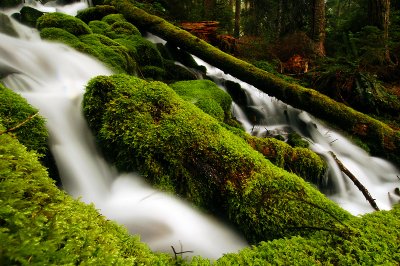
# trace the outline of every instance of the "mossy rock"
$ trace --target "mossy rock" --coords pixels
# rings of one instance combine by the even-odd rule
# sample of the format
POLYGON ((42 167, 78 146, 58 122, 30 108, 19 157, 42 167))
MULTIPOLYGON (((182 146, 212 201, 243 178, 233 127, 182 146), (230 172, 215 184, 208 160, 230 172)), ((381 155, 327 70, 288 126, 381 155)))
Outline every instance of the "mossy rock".
POLYGON ((40 17, 37 21, 37 27, 40 31, 46 28, 60 28, 65 30, 76 36, 93 33, 92 32, 88 25, 81 20, 72 16, 65 14, 56 12, 54 13, 47 13, 40 17))
POLYGON ((105 5, 96 5, 98 6, 91 7, 78 11, 76 17, 88 24, 91 21, 96 20, 100 20, 104 17, 111 14, 116 14, 118 13, 114 7, 113 6, 105 5))
POLYGON ((18 6, 24 3, 24 1, 22 0, 2 0, 0 3, 0 8, 10 8, 18 6))
POLYGON ((37 20, 45 13, 38 10, 28 6, 24 6, 20 11, 20 19, 19 21, 23 24, 33 28, 36 28, 37 20))
POLYGON ((128 37, 132 35, 136 35, 141 36, 140 32, 135 26, 128 22, 115 22, 107 28, 107 30, 104 34, 113 39, 128 37))
POLYGON ((166 74, 164 82, 166 81, 170 83, 172 82, 188 80, 196 80, 197 78, 195 74, 187 69, 186 67, 177 64, 176 65, 174 61, 170 60, 164 60, 164 63, 166 74))
POLYGON ((287 143, 293 147, 297 147, 308 148, 310 145, 310 143, 308 142, 299 135, 299 134, 295 132, 291 132, 288 134, 288 138, 287 143))
POLYGON ((131 57, 129 53, 128 48, 103 35, 97 34, 89 34, 80 36, 81 42, 91 49, 86 51, 92 55, 98 58, 113 70, 118 73, 127 73, 132 74, 136 72, 136 61, 131 57))
POLYGON ((140 74, 146 79, 162 81, 164 78, 166 74, 165 70, 159 67, 153 66, 145 66, 140 69, 140 74))
POLYGON ((186 52, 185 50, 181 49, 174 45, 169 42, 165 43, 165 47, 168 51, 168 52, 172 57, 175 61, 177 61, 190 68, 197 69, 205 73, 207 72, 203 66, 199 66, 190 53, 186 52))
POLYGON ((10 19, 6 14, 0 13, 0 23, 1 27, 0 28, 0 32, 13 37, 18 37, 18 33, 17 32, 14 28, 10 19))
POLYGON ((156 66, 164 69, 163 59, 160 53, 154 44, 138 35, 132 35, 128 37, 125 37, 123 43, 131 50, 136 52, 136 60, 140 66, 156 66))
POLYGON ((110 25, 114 24, 116 22, 127 22, 127 21, 122 14, 111 14, 109 15, 108 15, 102 18, 102 21, 105 22, 110 25))
POLYGON ((241 137, 247 141, 251 147, 263 154, 266 158, 279 167, 297 174, 305 180, 313 183, 319 187, 324 189, 325 181, 325 176, 327 169, 327 165, 323 159, 315 153, 309 149, 301 147, 294 148, 283 141, 273 138, 263 138, 252 136, 246 133, 240 133, 241 137))
POLYGON ((44 28, 40 33, 40 37, 43 39, 50 41, 54 41, 63 43, 72 47, 75 47, 78 43, 79 45, 80 41, 79 38, 65 30, 60 28, 44 28))
POLYGON ((215 100, 221 107, 225 113, 229 113, 231 110, 232 98, 212 81, 203 79, 205 80, 182 81, 171 84, 170 86, 184 99, 194 103, 200 99, 205 99, 209 98, 215 100))
MULTIPOLYGON (((1 134, 0 139, 0 214, 1 227, 0 234, 1 247, 0 265, 75 265, 79 264, 90 265, 172 265, 174 261, 169 254, 155 254, 136 236, 132 236, 123 228, 100 214, 93 205, 87 205, 73 198, 57 188, 48 176, 44 167, 39 163, 37 153, 28 151, 18 140, 7 134, 1 134)), ((0 130, 4 129, 0 124, 0 130)))
POLYGON ((246 107, 247 105, 247 101, 248 97, 246 91, 237 83, 229 80, 225 80, 224 83, 225 87, 227 91, 231 96, 234 102, 238 105, 242 107, 246 107))
POLYGON ((252 243, 264 240, 295 235, 309 235, 323 227, 333 234, 340 234, 343 229, 343 221, 349 220, 350 215, 302 179, 275 166, 260 153, 251 148, 244 140, 222 127, 217 120, 206 114, 194 105, 183 100, 168 86, 159 82, 147 82, 135 77, 125 75, 98 76, 89 82, 83 99, 84 114, 102 149, 109 159, 121 170, 137 169, 153 184, 162 189, 171 190, 198 205, 226 217, 239 228, 252 243))
POLYGON ((45 121, 41 116, 36 116, 30 119, 28 118, 38 113, 38 110, 31 106, 22 96, 5 87, 0 82, 0 112, 1 124, 8 129, 13 128, 25 121, 28 121, 8 134, 16 136, 22 144, 24 144, 29 150, 33 150, 43 155, 46 154, 48 148, 47 144, 48 138, 48 133, 45 125, 45 121))
POLYGON ((98 34, 106 35, 106 33, 110 25, 105 22, 97 20, 93 20, 89 22, 88 25, 91 29, 93 33, 98 34))

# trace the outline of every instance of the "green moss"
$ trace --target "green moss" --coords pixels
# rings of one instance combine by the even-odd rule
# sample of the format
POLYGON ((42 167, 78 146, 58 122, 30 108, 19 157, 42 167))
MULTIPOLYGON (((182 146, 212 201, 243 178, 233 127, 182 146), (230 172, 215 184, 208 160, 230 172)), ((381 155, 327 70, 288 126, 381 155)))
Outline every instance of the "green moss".
POLYGON ((250 146, 261 153, 274 164, 290 172, 292 172, 300 176, 307 181, 311 182, 321 187, 324 185, 324 178, 327 168, 327 166, 323 159, 318 156, 317 154, 306 148, 298 147, 294 148, 282 141, 272 138, 262 138, 251 136, 246 133, 241 133, 241 136, 248 142, 250 146))
POLYGON ((45 28, 60 28, 65 30, 71 33, 76 36, 92 33, 92 32, 88 25, 81 20, 72 16, 65 14, 56 12, 54 13, 47 13, 40 17, 37 21, 37 27, 40 31, 45 28))
POLYGON ((127 22, 127 21, 122 14, 111 14, 109 15, 108 15, 102 18, 102 21, 107 23, 107 24, 111 25, 117 22, 127 22))
POLYGON ((40 33, 41 38, 46 40, 53 41, 61 42, 72 47, 73 47, 80 43, 80 42, 79 38, 63 29, 59 28, 44 28, 40 33))
POLYGON ((161 68, 154 66, 145 66, 140 69, 140 73, 145 79, 156 80, 160 81, 163 80, 166 74, 165 70, 161 68))
POLYGON ((259 241, 278 237, 302 234, 306 235, 317 230, 328 230, 334 233, 340 233, 344 226, 339 222, 348 219, 349 214, 335 204, 302 179, 275 166, 254 150, 242 139, 221 126, 218 121, 205 114, 195 106, 181 99, 171 88, 160 82, 146 82, 137 78, 124 75, 116 75, 109 77, 102 76, 92 79, 88 84, 84 98, 84 112, 94 133, 106 155, 122 170, 139 169, 154 185, 168 189, 174 188, 175 192, 190 200, 196 204, 225 216, 238 226, 252 243, 259 241))
POLYGON ((220 88, 213 82, 209 80, 194 80, 192 81, 181 81, 174 83, 170 85, 183 99, 192 103, 196 105, 206 113, 209 114, 220 121, 224 121, 225 115, 229 116, 231 109, 232 100, 230 96, 220 88))
POLYGON ((269 242, 262 242, 260 245, 245 249, 236 254, 228 254, 219 259, 214 265, 266 265, 266 263, 272 265, 397 265, 400 260, 399 243, 400 233, 400 225, 399 221, 400 209, 398 205, 391 211, 382 211, 365 215, 361 218, 354 218, 348 225, 357 230, 357 234, 347 234, 345 233, 341 236, 332 236, 324 232, 321 232, 309 238, 297 237, 276 240, 269 242))
POLYGON ((37 155, 33 152, 27 152, 24 146, 7 134, 2 134, 0 138, 0 219, 1 223, 0 236, 1 246, 0 265, 75 265, 79 264, 94 265, 173 265, 173 260, 169 255, 152 253, 148 247, 139 241, 138 237, 129 235, 126 230, 105 218, 91 205, 87 205, 70 197, 56 187, 44 168, 37 160, 37 155))
MULTIPOLYGON (((37 113, 39 111, 32 107, 23 97, 0 84, 0 112, 1 124, 8 129, 13 128, 25 121, 31 116, 37 113)), ((14 135, 18 138, 20 142, 26 146, 30 150, 36 151, 42 155, 46 154, 47 148, 48 133, 45 124, 45 120, 39 116, 35 116, 23 125, 12 131, 8 134, 14 135)))
POLYGON ((288 134, 288 138, 287 143, 293 147, 297 147, 308 148, 309 146, 309 142, 308 142, 301 137, 300 135, 295 132, 292 132, 288 134))
POLYGON ((90 21, 88 25, 91 29, 93 33, 98 34, 106 35, 106 33, 109 27, 109 25, 105 22, 97 20, 92 20, 94 21, 90 21))
POLYGON ((104 17, 111 14, 115 14, 118 13, 114 7, 113 6, 105 5, 96 5, 98 6, 91 7, 78 11, 76 17, 87 23, 94 20, 100 20, 104 17))
POLYGON ((140 32, 135 26, 128 22, 116 22, 111 25, 110 26, 104 34, 113 39, 128 37, 132 35, 136 35, 141 36, 140 32))

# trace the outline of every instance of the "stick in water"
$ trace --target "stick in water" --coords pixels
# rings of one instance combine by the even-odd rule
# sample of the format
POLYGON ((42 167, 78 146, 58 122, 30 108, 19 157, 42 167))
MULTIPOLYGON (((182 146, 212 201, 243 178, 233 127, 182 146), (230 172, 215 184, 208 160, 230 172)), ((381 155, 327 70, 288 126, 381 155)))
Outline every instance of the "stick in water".
POLYGON ((364 196, 374 209, 378 211, 380 210, 377 205, 375 201, 372 197, 368 191, 354 175, 348 170, 332 151, 328 152, 330 153, 336 162, 342 172, 346 174, 353 182, 363 194, 364 196))

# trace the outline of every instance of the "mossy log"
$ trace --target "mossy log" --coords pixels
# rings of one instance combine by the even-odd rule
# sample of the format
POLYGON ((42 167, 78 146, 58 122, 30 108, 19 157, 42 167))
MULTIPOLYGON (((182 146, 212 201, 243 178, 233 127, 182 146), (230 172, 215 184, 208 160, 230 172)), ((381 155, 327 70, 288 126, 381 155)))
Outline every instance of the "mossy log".
POLYGON ((342 221, 347 220, 350 215, 301 178, 274 165, 261 154, 248 145, 246 141, 223 127, 219 121, 206 114, 194 105, 185 101, 163 82, 147 82, 135 77, 125 75, 98 76, 89 82, 83 99, 84 112, 89 124, 105 154, 122 171, 137 169, 156 187, 181 195, 197 205, 228 218, 240 228, 250 242, 255 243, 259 241, 279 237, 310 233, 316 230, 322 230, 337 233, 343 229, 342 221))
POLYGON ((127 0, 108 0, 109 4, 113 5, 128 21, 141 28, 159 36, 172 43, 230 74, 256 87, 267 94, 295 107, 307 111, 317 117, 327 121, 335 125, 350 134, 360 139, 369 146, 370 150, 373 155, 384 157, 400 166, 400 132, 391 128, 385 124, 353 109, 311 89, 306 88, 296 84, 292 84, 272 74, 262 70, 248 63, 223 52, 202 40, 184 30, 173 25, 161 18, 147 13, 141 9, 136 7, 127 0))

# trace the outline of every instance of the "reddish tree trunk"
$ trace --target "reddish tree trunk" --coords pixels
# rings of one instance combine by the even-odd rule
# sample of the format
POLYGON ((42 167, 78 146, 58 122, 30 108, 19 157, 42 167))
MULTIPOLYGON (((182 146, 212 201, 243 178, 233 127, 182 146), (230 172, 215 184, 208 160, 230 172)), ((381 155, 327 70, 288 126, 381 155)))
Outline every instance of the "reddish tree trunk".
POLYGON ((314 50, 317 55, 321 56, 325 56, 325 35, 326 37, 325 27, 326 23, 325 22, 325 1, 323 0, 314 0, 313 3, 313 19, 312 24, 313 28, 312 37, 315 46, 314 50))

